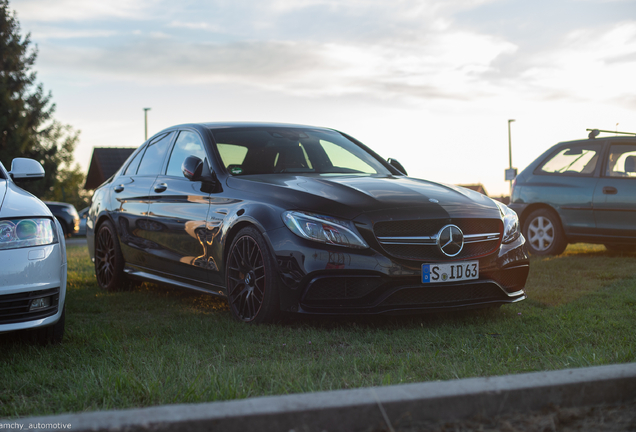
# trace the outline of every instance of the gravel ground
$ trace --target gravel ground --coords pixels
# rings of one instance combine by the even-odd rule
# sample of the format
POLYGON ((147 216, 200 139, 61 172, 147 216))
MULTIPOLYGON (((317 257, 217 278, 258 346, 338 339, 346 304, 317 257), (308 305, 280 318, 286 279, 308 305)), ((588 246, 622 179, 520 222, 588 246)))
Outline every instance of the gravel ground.
POLYGON ((636 400, 625 404, 570 408, 550 407, 540 412, 502 415, 494 418, 476 418, 460 421, 415 423, 405 427, 396 427, 395 432, 470 432, 474 431, 495 432, 636 432, 636 400))

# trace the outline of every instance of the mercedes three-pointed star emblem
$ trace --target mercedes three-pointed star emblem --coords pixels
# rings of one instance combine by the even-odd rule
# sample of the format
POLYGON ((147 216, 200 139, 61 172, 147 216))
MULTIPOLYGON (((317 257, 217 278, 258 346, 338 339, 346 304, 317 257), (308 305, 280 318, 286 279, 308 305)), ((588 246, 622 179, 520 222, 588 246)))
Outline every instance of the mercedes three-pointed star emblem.
POLYGON ((443 254, 449 257, 454 257, 458 255, 463 248, 464 242, 464 235, 460 228, 451 224, 443 227, 437 234, 437 245, 443 254))

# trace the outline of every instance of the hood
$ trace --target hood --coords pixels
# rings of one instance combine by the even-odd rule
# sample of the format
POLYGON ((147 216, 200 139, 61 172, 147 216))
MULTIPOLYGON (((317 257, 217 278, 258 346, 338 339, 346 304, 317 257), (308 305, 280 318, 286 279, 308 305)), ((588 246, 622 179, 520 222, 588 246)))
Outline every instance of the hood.
POLYGON ((48 207, 44 204, 36 197, 20 188, 12 182, 8 180, 0 180, 0 218, 6 218, 32 216, 42 216, 51 217, 52 215, 48 207))
POLYGON ((468 189, 417 179, 399 176, 306 175, 300 176, 288 174, 269 174, 235 177, 229 177, 227 181, 228 187, 267 196, 269 201, 274 200, 279 207, 325 213, 349 219, 353 219, 360 214, 400 209, 411 209, 431 215, 458 217, 465 213, 473 217, 498 217, 499 211, 495 203, 484 195, 468 189))

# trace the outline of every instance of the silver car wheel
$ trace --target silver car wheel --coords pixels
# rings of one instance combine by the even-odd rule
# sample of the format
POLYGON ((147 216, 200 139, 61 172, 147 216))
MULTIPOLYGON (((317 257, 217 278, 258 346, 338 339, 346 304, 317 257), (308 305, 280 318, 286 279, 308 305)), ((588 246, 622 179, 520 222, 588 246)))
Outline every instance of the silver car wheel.
POLYGON ((554 242, 555 230, 551 221, 547 218, 542 216, 538 216, 531 221, 528 227, 528 240, 537 251, 546 251, 554 242))

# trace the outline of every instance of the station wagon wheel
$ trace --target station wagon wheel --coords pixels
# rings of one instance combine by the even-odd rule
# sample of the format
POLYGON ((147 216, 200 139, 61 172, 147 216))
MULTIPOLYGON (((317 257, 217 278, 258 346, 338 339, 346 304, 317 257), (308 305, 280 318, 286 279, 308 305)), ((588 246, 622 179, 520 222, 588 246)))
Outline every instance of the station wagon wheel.
POLYGON ((100 225, 95 237, 95 272, 98 284, 103 289, 110 291, 126 290, 129 286, 124 270, 125 263, 114 227, 110 221, 106 221, 100 225))
POLYGON ((279 298, 272 257, 266 244, 260 233, 254 228, 248 227, 241 230, 234 239, 230 247, 226 262, 226 283, 228 300, 232 314, 238 320, 250 323, 262 323, 275 321, 279 314, 279 298))
POLYGON ((567 243, 561 225, 560 220, 554 212, 548 209, 539 209, 532 212, 526 219, 523 229, 523 234, 526 239, 529 251, 535 255, 559 255, 565 250, 567 243))

